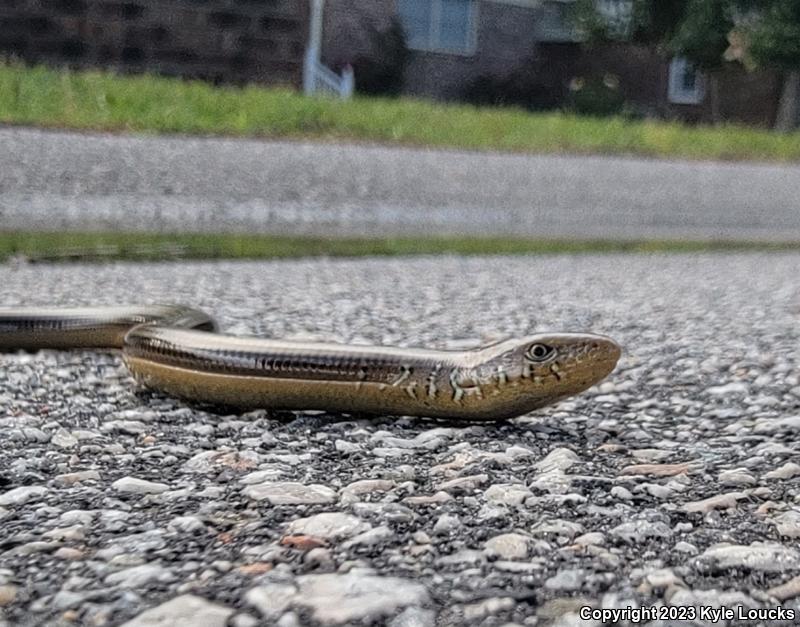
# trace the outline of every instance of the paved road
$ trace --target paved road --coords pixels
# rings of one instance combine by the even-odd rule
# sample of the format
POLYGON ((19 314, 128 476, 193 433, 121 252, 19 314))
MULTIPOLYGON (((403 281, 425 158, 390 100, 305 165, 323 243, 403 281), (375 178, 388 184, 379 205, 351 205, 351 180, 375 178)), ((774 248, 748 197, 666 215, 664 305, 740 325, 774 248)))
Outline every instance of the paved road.
POLYGON ((375 146, 171 137, 128 137, 0 128, 0 224, 4 228, 40 228, 175 229, 334 234, 418 233, 507 234, 546 237, 578 237, 800 240, 800 166, 666 161, 626 158, 504 154, 394 148, 375 146))
POLYGON ((7 304, 156 302, 168 300, 195 304, 216 315, 225 331, 276 337, 452 347, 548 329, 593 330, 613 335, 626 349, 617 369, 600 387, 508 423, 469 426, 392 417, 368 419, 289 412, 214 413, 171 397, 139 390, 117 355, 95 351, 0 354, 0 621, 3 627, 202 625, 206 627, 371 625, 588 627, 602 622, 579 619, 579 607, 684 606, 699 620, 605 621, 651 627, 682 624, 701 627, 797 625, 797 619, 714 622, 701 616, 697 606, 800 609, 800 396, 799 253, 773 254, 605 255, 330 260, 320 259, 243 263, 0 265, 0 302, 7 304))

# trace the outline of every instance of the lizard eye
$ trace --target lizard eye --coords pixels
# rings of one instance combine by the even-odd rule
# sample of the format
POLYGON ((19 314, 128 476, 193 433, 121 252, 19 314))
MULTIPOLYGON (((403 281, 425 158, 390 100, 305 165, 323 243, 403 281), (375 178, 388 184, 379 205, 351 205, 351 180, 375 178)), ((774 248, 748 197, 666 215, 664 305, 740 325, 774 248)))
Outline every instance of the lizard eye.
POLYGON ((530 346, 524 355, 529 361, 536 362, 541 362, 547 360, 554 352, 554 348, 545 344, 537 343, 530 346))

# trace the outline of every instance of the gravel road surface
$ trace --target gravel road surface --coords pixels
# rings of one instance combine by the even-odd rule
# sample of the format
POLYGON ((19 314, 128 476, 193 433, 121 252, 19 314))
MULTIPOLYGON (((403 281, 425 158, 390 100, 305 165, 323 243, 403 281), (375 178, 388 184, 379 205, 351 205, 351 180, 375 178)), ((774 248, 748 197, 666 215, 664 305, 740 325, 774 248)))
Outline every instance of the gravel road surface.
POLYGON ((0 226, 9 229, 144 229, 357 235, 436 233, 578 238, 671 238, 800 241, 800 166, 668 161, 626 158, 526 155, 407 149, 374 146, 195 138, 93 135, 0 127, 0 226))
POLYGON ((404 418, 372 420, 315 413, 220 413, 137 388, 117 355, 96 351, 0 355, 0 625, 243 627, 259 625, 388 625, 392 627, 470 625, 600 625, 599 620, 581 620, 581 608, 663 607, 675 620, 618 621, 619 625, 791 625, 789 610, 800 612, 800 295, 798 254, 430 258, 137 265, 0 266, 3 304, 103 304, 150 301, 189 302, 213 312, 227 331, 276 337, 453 347, 542 330, 592 330, 613 335, 626 349, 619 368, 606 383, 572 400, 507 423, 469 426, 404 418), (703 607, 783 612, 784 620, 713 620, 703 607))

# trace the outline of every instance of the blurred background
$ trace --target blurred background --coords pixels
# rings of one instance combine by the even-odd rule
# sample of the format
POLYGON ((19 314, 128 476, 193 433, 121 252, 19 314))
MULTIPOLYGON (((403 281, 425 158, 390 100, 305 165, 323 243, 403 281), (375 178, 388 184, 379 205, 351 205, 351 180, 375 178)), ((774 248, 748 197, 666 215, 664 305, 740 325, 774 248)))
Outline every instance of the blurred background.
POLYGON ((798 112, 800 100, 800 5, 791 0, 138 0, 10 0, 0 4, 0 131, 0 227, 3 256, 32 259, 44 256, 256 256, 456 251, 481 252, 581 249, 788 245, 800 241, 798 112), (31 127, 84 133, 39 132, 31 127))

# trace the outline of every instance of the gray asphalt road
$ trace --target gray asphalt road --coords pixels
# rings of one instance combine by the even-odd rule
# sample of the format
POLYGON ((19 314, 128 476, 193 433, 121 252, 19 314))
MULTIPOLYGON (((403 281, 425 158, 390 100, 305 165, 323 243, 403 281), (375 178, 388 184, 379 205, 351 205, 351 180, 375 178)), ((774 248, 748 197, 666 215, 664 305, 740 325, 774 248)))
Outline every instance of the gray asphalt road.
POLYGON ((0 128, 0 223, 3 228, 51 229, 151 229, 209 231, 254 231, 289 234, 505 234, 539 237, 575 237, 800 240, 800 166, 666 161, 624 158, 497 154, 348 145, 220 139, 132 137, 0 128))
POLYGON ((467 426, 394 417, 373 419, 290 412, 219 413, 137 387, 117 355, 92 351, 0 355, 0 627, 47 625, 221 627, 355 625, 402 627, 598 627, 602 625, 795 626, 800 615, 800 414, 800 284, 800 253, 784 254, 627 255, 329 260, 320 259, 251 263, 0 265, 0 302, 7 304, 72 304, 174 301, 195 304, 216 315, 224 330, 277 337, 450 347, 543 330, 592 330, 612 335, 626 350, 615 374, 591 391, 508 423, 467 426), (581 607, 599 609, 648 608, 645 619, 581 619, 581 607), (714 620, 707 607, 762 611, 752 620, 714 620))

